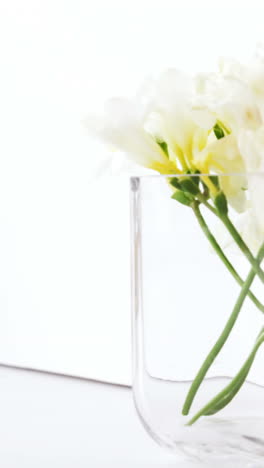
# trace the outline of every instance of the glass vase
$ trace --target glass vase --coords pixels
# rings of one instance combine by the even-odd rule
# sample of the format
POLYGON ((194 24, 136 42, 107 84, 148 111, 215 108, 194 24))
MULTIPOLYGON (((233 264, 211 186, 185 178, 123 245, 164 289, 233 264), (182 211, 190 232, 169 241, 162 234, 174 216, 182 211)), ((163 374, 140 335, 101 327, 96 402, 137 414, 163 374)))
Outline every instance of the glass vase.
POLYGON ((241 236, 240 243, 235 241, 209 198, 205 203, 197 203, 202 218, 198 219, 192 205, 173 198, 172 176, 151 175, 131 178, 132 282, 133 339, 133 386, 134 400, 139 417, 150 436, 161 445, 192 460, 202 462, 207 466, 236 467, 264 467, 264 344, 254 348, 263 327, 264 295, 263 279, 256 272, 250 263, 250 259, 242 250, 241 241, 247 246, 254 260, 264 239, 259 210, 262 203, 264 208, 264 176, 260 174, 222 175, 221 180, 222 187, 229 185, 231 176, 233 186, 241 186, 244 208, 232 209, 232 199, 229 205, 228 217, 237 233, 241 236), (187 414, 182 414, 186 398, 201 367, 209 356, 207 367, 187 414), (226 388, 227 393, 210 414, 202 415, 192 424, 195 415, 226 388), (245 283, 251 273, 247 294, 242 294, 245 283), (241 373, 244 368, 244 378, 235 385, 234 381, 241 373), (212 237, 220 249, 218 253, 212 241, 212 237), (230 387, 235 395, 230 397, 230 387), (212 348, 216 352, 212 358, 212 348))

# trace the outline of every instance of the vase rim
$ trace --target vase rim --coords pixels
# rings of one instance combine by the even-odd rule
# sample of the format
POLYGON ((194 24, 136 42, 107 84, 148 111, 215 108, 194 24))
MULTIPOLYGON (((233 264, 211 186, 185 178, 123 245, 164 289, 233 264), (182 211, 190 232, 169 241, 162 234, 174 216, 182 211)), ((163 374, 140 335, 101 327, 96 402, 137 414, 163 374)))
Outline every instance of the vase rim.
POLYGON ((175 177, 180 178, 185 177, 183 178, 190 177, 198 177, 196 176, 203 177, 209 176, 230 177, 243 177, 260 176, 264 176, 264 171, 247 171, 243 172, 235 172, 211 173, 183 174, 162 174, 158 173, 146 174, 134 175, 130 176, 130 180, 146 179, 153 178, 159 178, 161 179, 166 178, 170 178, 175 177))

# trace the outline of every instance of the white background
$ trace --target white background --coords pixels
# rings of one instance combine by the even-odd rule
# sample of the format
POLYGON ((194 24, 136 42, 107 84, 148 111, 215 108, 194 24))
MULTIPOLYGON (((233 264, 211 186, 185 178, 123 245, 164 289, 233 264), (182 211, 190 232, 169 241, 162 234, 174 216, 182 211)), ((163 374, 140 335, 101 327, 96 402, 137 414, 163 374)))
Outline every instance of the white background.
POLYGON ((98 110, 106 97, 132 93, 148 73, 172 66, 191 71, 214 69, 219 55, 247 56, 253 51, 256 42, 264 39, 262 1, 152 1, 28 0, 0 0, 0 361, 90 377, 126 383, 130 382, 129 231, 128 183, 125 177, 93 179, 97 162, 108 153, 84 133, 81 121, 90 110, 98 110))

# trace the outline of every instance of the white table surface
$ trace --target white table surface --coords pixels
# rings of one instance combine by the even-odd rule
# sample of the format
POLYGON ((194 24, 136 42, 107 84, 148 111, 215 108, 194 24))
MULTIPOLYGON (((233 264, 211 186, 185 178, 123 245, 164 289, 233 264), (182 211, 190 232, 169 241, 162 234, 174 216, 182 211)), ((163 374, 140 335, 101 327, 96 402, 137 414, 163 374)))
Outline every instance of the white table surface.
POLYGON ((78 379, 10 368, 0 367, 0 466, 4 468, 130 468, 188 468, 193 466, 176 458, 155 444, 144 431, 134 409, 131 389, 78 379))

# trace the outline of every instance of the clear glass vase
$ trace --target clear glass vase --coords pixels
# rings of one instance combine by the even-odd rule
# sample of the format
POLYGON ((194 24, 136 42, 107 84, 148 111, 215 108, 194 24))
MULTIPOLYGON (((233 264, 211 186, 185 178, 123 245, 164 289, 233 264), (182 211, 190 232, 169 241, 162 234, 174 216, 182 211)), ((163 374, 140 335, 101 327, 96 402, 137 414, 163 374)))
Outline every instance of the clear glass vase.
MULTIPOLYGON (((257 258, 257 253, 264 239, 260 208, 264 205, 264 176, 260 174, 242 175, 226 175, 221 178, 221 186, 241 186, 240 200, 230 199, 228 217, 237 234, 241 235, 240 243, 236 242, 210 199, 197 204, 201 218, 194 212, 192 204, 185 205, 172 198, 171 176, 151 175, 131 178, 132 279, 133 341, 133 388, 135 404, 140 418, 146 430, 159 444, 184 455, 191 460, 201 461, 209 466, 233 467, 264 467, 264 344, 256 347, 256 341, 262 332, 263 322, 264 288, 259 269, 249 261, 257 258), (188 415, 181 412, 196 376, 208 355, 206 372, 193 399, 188 415), (210 415, 201 415, 191 426, 192 418, 222 391, 226 391, 210 415), (241 250, 245 244, 252 257, 241 250), (230 206, 239 204, 239 213, 230 206), (213 238, 221 250, 216 252, 216 245, 211 242, 213 238), (213 348, 215 353, 213 359, 210 353, 213 348)), ((260 266, 263 252, 256 261, 260 266)))

